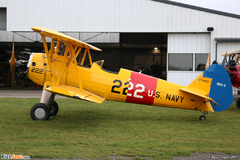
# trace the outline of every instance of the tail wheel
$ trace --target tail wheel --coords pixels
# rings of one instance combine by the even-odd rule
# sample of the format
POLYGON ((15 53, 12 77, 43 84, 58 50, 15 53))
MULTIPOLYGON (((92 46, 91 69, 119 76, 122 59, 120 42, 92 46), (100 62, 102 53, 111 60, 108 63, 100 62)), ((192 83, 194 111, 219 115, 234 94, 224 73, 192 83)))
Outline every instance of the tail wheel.
POLYGON ((239 110, 240 108, 240 98, 238 98, 236 102, 236 105, 239 110))
POLYGON ((49 105, 49 108, 51 116, 55 116, 58 112, 58 108, 59 109, 58 105, 55 100, 54 102, 53 100, 53 103, 49 105))
POLYGON ((199 118, 199 120, 206 120, 206 117, 203 115, 202 114, 199 118))
POLYGON ((32 119, 35 120, 41 121, 48 120, 50 116, 50 111, 47 105, 43 103, 38 103, 34 105, 31 109, 30 114, 32 119))

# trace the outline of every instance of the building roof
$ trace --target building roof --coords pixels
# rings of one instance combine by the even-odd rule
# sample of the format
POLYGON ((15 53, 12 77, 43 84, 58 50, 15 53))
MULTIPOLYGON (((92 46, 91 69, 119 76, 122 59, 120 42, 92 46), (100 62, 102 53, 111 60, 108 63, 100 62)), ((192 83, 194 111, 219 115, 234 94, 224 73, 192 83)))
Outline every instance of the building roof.
POLYGON ((230 17, 240 19, 240 15, 230 13, 219 11, 206 8, 195 6, 181 3, 167 0, 151 0, 154 1, 167 4, 173 5, 186 8, 192 9, 205 12, 216 14, 230 17))

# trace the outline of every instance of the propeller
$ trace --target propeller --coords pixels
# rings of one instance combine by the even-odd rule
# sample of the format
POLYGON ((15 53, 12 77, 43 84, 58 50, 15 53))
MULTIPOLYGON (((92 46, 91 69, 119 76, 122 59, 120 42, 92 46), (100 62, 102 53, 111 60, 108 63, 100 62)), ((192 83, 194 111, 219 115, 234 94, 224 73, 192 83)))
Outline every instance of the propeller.
POLYGON ((15 63, 15 59, 14 44, 14 35, 13 38, 12 53, 11 58, 9 62, 10 63, 11 77, 11 87, 13 87, 13 84, 15 76, 15 67, 16 69, 15 63))
POLYGON ((31 54, 31 50, 26 48, 25 48, 23 52, 20 52, 19 56, 18 54, 18 59, 16 60, 15 56, 14 41, 14 37, 13 35, 13 39, 12 52, 11 59, 9 61, 11 73, 11 87, 13 87, 14 80, 15 78, 15 73, 17 77, 17 78, 23 80, 27 81, 28 79, 26 75, 27 71, 27 64, 29 60, 31 54))

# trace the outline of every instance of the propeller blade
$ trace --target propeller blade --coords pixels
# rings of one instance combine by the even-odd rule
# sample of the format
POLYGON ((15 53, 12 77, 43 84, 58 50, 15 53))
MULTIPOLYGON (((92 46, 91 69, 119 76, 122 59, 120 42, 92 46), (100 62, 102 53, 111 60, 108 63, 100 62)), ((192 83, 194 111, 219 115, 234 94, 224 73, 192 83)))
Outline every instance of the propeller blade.
POLYGON ((210 58, 210 51, 208 54, 207 62, 206 63, 205 70, 208 68, 210 63, 209 64, 210 58))
POLYGON ((12 49, 12 53, 11 58, 9 64, 10 62, 11 76, 11 86, 13 87, 14 78, 15 74, 15 59, 14 44, 14 35, 13 38, 13 42, 12 49))
POLYGON ((227 55, 227 51, 225 54, 221 65, 224 67, 225 66, 225 62, 228 61, 226 59, 227 55))

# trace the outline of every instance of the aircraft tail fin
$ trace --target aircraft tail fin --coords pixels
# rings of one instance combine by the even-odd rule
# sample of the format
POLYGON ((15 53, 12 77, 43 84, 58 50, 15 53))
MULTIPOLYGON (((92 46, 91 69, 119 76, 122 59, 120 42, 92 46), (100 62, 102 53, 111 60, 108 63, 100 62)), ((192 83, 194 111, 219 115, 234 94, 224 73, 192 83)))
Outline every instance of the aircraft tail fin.
POLYGON ((206 70, 187 87, 189 87, 193 89, 198 93, 204 95, 208 95, 209 98, 213 100, 214 101, 210 101, 211 104, 214 111, 221 111, 225 110, 230 107, 230 106, 233 102, 233 97, 232 86, 231 81, 228 74, 224 68, 221 65, 217 64, 213 64, 206 70))
POLYGON ((212 79, 210 78, 205 77, 201 76, 204 74, 202 72, 202 74, 198 76, 195 80, 191 82, 188 86, 190 88, 197 93, 202 94, 200 95, 205 95, 207 96, 209 92, 209 90, 211 86, 212 79))
POLYGON ((212 80, 211 78, 203 77, 203 72, 202 74, 198 76, 195 80, 190 83, 187 88, 180 88, 181 91, 184 92, 194 95, 195 95, 200 98, 202 98, 206 100, 208 100, 208 102, 200 105, 201 106, 197 109, 199 110, 206 111, 210 111, 214 112, 214 110, 210 102, 212 102, 217 106, 219 106, 219 104, 212 99, 213 98, 208 97, 211 85, 212 80))

